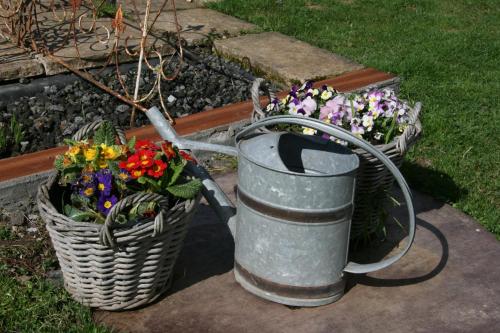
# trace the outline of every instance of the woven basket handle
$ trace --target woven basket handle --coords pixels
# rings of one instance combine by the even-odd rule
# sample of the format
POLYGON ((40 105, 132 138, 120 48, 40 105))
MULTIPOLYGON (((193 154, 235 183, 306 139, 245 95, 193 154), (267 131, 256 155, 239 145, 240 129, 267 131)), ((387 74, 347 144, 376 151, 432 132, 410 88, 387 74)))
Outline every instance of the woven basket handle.
POLYGON ((256 78, 253 83, 251 90, 251 94, 253 103, 252 122, 253 122, 266 117, 266 112, 261 108, 260 99, 260 92, 261 88, 267 92, 267 96, 270 104, 276 97, 275 92, 268 86, 263 78, 256 78))
POLYGON ((126 197, 119 201, 112 207, 107 216, 105 222, 100 231, 99 240, 100 244, 109 247, 115 247, 116 243, 113 234, 113 224, 118 215, 127 207, 146 202, 156 202, 160 207, 160 212, 155 216, 154 224, 153 237, 160 234, 164 231, 164 219, 167 214, 169 208, 168 205, 168 197, 160 195, 156 193, 144 192, 139 192, 126 197))
MULTIPOLYGON (((103 124, 103 121, 95 121, 93 122, 85 125, 81 128, 73 135, 72 139, 76 141, 79 141, 87 137, 96 130, 103 124)), ((115 126, 115 130, 121 144, 126 144, 127 142, 125 135, 125 133, 122 128, 116 127, 115 126)))
POLYGON ((405 129, 400 137, 396 143, 396 147, 399 151, 400 155, 404 155, 407 151, 416 141, 422 130, 422 125, 419 119, 420 114, 421 110, 421 103, 418 101, 409 113, 409 125, 405 129))

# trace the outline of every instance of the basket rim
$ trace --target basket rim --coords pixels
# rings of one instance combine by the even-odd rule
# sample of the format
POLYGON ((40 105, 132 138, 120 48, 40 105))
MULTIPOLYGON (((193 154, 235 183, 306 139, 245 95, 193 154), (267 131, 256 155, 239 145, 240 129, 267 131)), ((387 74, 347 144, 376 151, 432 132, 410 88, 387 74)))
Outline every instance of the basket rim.
MULTIPOLYGON (((52 229, 55 225, 59 225, 63 226, 69 230, 75 230, 75 229, 100 232, 104 225, 92 222, 79 222, 72 219, 57 210, 48 195, 48 191, 57 185, 57 181, 60 175, 55 170, 49 177, 48 181, 40 186, 37 195, 37 204, 40 211, 44 207, 46 212, 57 218, 57 222, 53 219, 46 221, 46 226, 52 229), (45 187, 46 190, 42 189, 45 187)), ((154 222, 154 218, 151 218, 143 222, 126 227, 119 227, 115 229, 115 237, 122 237, 126 236, 131 232, 138 232, 152 228, 154 222)), ((196 197, 189 199, 182 199, 167 211, 171 212, 188 207, 192 207, 191 211, 201 199, 201 192, 199 192, 196 197)), ((191 212, 186 210, 184 214, 191 212)))

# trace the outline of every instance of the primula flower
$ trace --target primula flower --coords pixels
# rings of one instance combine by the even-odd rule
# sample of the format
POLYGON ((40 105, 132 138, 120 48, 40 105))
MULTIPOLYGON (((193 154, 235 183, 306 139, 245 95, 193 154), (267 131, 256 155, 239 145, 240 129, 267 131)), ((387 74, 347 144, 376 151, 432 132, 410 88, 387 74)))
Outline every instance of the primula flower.
POLYGON ((96 158, 97 152, 97 150, 93 148, 89 148, 84 151, 84 154, 86 161, 92 161, 96 158))
POLYGON ((104 215, 108 215, 108 214, 111 209, 116 203, 118 201, 116 196, 112 195, 113 196, 109 196, 101 195, 98 200, 97 205, 98 210, 104 214, 104 215))
POLYGON ((135 154, 128 157, 127 161, 123 161, 119 163, 119 167, 122 169, 125 169, 129 171, 138 168, 140 165, 139 156, 136 154, 135 154))
POLYGON ((94 174, 89 172, 86 172, 82 173, 80 180, 81 183, 85 185, 90 183, 94 184, 95 180, 94 174))
POLYGON ((103 169, 96 173, 97 183, 97 189, 105 196, 109 196, 111 192, 112 188, 112 176, 111 172, 107 169, 103 169))
POLYGON ((97 166, 98 165, 100 169, 106 169, 108 167, 108 163, 107 161, 103 159, 99 159, 97 162, 97 166))
POLYGON ((154 163, 152 167, 148 171, 148 175, 154 177, 154 178, 158 178, 162 176, 164 172, 164 171, 167 167, 169 165, 161 160, 154 160, 154 163))
POLYGON ((80 190, 80 195, 87 197, 91 197, 95 192, 95 187, 93 186, 87 186, 80 190))
POLYGON ((116 159, 119 155, 120 153, 112 146, 108 146, 104 144, 101 144, 101 152, 103 157, 108 160, 112 160, 116 159))
POLYGON ((63 159, 63 166, 65 167, 69 167, 72 163, 71 159, 66 156, 64 156, 63 159))
POLYGON ((163 152, 167 158, 169 160, 173 158, 177 155, 175 150, 173 147, 172 143, 167 141, 164 141, 161 146, 161 148, 163 152))
POLYGON ((119 173, 118 176, 119 179, 126 182, 129 180, 130 180, 130 173, 126 170, 122 168, 121 168, 119 173))
POLYGON ((159 147, 151 141, 149 140, 138 140, 135 145, 135 148, 136 150, 141 149, 160 150, 160 147, 159 147))
POLYGON ((186 152, 181 150, 180 149, 179 153, 185 160, 190 161, 196 163, 196 162, 192 156, 186 152))
POLYGON ((149 150, 139 150, 135 153, 139 156, 139 166, 143 168, 147 168, 153 165, 153 159, 155 154, 153 151, 149 150))
POLYGON ((75 156, 78 155, 81 151, 81 149, 79 145, 74 146, 70 147, 67 153, 73 160, 77 157, 75 156))
POLYGON ((130 171, 130 175, 132 179, 137 179, 144 175, 145 173, 145 169, 135 169, 130 171))

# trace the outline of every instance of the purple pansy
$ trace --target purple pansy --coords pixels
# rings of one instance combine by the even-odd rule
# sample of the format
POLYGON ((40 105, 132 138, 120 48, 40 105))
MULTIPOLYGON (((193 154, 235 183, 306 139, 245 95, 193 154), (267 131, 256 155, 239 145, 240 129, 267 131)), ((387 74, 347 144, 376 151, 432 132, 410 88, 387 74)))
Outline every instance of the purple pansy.
POLYGON ((317 105, 316 101, 311 97, 309 95, 307 98, 302 101, 302 107, 304 111, 306 116, 309 116, 316 111, 317 105))

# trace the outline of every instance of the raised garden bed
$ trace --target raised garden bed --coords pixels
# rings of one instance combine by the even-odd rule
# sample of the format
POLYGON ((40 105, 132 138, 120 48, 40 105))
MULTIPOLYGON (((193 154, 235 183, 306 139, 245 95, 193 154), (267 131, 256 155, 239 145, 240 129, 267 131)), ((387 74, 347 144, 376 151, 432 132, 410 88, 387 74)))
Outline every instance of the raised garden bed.
MULTIPOLYGON (((107 118, 117 125, 128 129, 131 107, 87 82, 72 75, 63 75, 49 80, 45 79, 42 84, 35 82, 17 86, 15 94, 0 93, 0 158, 10 157, 54 147, 66 137, 70 136, 86 123, 107 118), (38 84, 42 90, 30 95, 31 86, 38 84), (25 89, 28 94, 23 96, 25 89), (7 140, 1 140, 7 135, 7 140)), ((162 82, 162 94, 167 107, 172 116, 178 118, 242 101, 248 99, 252 75, 237 64, 215 56, 207 48, 199 47, 191 52, 199 56, 196 62, 185 59, 179 75, 175 80, 162 82)), ((136 67, 130 65, 121 70, 121 79, 127 84, 129 92, 133 92, 137 71, 136 67)), ((125 94, 113 69, 102 75, 101 81, 119 93, 125 94)), ((149 71, 143 75, 141 84, 142 94, 151 90, 155 79, 154 74, 149 71)), ((147 123, 146 117, 139 112, 134 125, 141 126, 147 123)), ((151 105, 160 105, 159 96, 155 95, 149 103, 151 105)), ((173 68, 179 64, 175 60, 169 65, 173 68)))

